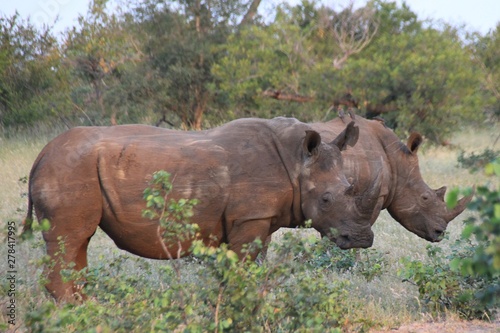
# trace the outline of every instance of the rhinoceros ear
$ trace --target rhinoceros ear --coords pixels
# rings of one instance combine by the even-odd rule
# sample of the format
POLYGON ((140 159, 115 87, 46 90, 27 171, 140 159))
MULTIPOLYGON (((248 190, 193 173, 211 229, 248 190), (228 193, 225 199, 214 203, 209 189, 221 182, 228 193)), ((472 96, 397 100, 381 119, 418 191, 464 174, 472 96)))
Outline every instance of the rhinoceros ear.
POLYGON ((419 133, 413 132, 408 139, 407 146, 409 150, 413 153, 416 153, 423 140, 422 136, 419 133))
POLYGON ((444 186, 436 190, 434 190, 438 198, 442 200, 443 202, 444 200, 444 198, 447 188, 448 187, 444 186))
POLYGON ((348 146, 353 146, 357 143, 359 136, 359 128, 353 125, 356 123, 352 120, 346 127, 331 143, 332 145, 336 145, 341 151, 345 150, 348 146))
POLYGON ((321 137, 319 133, 313 130, 306 130, 306 135, 303 142, 303 152, 309 157, 316 155, 319 153, 318 147, 320 146, 321 142, 321 137))

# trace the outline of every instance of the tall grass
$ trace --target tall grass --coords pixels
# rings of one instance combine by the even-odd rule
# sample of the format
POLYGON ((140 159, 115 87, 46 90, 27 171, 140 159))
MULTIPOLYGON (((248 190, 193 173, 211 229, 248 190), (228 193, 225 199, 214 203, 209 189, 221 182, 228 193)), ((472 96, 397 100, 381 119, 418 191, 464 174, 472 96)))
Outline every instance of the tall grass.
MULTIPOLYGON (((390 217, 387 212, 383 211, 374 226, 375 239, 373 248, 384 263, 382 272, 369 281, 351 270, 341 271, 326 271, 323 280, 327 281, 346 280, 351 281, 348 289, 352 315, 357 318, 363 318, 384 327, 396 327, 404 323, 427 319, 432 315, 426 312, 419 302, 416 287, 404 282, 396 275, 401 266, 400 260, 404 257, 426 260, 426 247, 429 243, 406 230, 390 217)), ((62 128, 52 132, 40 130, 40 133, 11 133, 0 137, 0 217, 2 223, 2 233, 5 234, 6 221, 15 221, 19 229, 26 213, 27 201, 25 194, 27 190, 27 184, 19 180, 28 175, 32 164, 38 153, 49 140, 60 132, 62 128)), ((500 142, 493 146, 491 140, 498 129, 470 129, 456 135, 450 147, 423 147, 420 152, 420 166, 423 177, 432 188, 437 188, 443 185, 465 187, 489 182, 488 178, 480 173, 472 174, 468 171, 457 167, 457 157, 461 150, 478 152, 488 148, 500 151, 500 142)), ((118 249, 104 233, 99 230, 93 238, 89 247, 89 269, 98 267, 109 276, 123 277, 123 272, 134 278, 134 283, 147 285, 159 291, 165 291, 170 281, 166 277, 164 267, 173 264, 169 262, 150 260, 134 256, 118 249)), ((39 263, 44 254, 44 248, 41 236, 37 233, 34 240, 17 244, 16 253, 16 262, 18 273, 17 292, 17 322, 22 331, 26 314, 35 312, 37 308, 51 300, 38 281, 41 270, 39 263)), ((462 221, 471 213, 466 211, 448 225, 448 237, 438 245, 448 252, 452 244, 459 236, 462 229, 462 221)), ((188 283, 195 281, 199 266, 191 259, 182 259, 183 279, 188 283)), ((5 280, 0 285, 0 304, 2 311, 0 317, 0 325, 8 320, 4 311, 7 300, 5 280)), ((7 257, 5 242, 2 242, 0 264, 3 272, 7 257)), ((279 230, 273 242, 279 245, 288 230, 279 230)), ((114 306, 120 300, 112 301, 100 299, 101 305, 114 306)), ((298 230, 294 233, 300 233, 305 236, 317 234, 312 230, 298 230)), ((271 254, 267 260, 274 258, 271 254)))

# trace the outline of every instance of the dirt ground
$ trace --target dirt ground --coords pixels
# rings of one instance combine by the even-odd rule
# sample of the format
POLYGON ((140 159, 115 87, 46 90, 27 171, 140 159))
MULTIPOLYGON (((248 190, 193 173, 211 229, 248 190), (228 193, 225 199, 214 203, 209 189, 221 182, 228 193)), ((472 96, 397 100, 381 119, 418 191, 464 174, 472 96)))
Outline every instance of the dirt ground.
POLYGON ((407 333, 500 333, 500 321, 493 322, 473 321, 450 321, 435 323, 414 323, 402 326, 398 328, 378 330, 371 330, 370 333, 384 333, 388 332, 407 333))

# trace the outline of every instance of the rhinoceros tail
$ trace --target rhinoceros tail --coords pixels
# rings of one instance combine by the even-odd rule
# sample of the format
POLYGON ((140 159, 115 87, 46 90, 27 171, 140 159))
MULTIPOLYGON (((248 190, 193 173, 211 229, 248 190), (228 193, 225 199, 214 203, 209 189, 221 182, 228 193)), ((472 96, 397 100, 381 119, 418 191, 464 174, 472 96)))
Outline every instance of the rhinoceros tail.
POLYGON ((32 233, 33 212, 33 203, 31 195, 31 191, 29 191, 28 196, 28 208, 27 215, 23 222, 23 227, 21 235, 26 235, 32 233))
POLYGON ((32 234, 33 212, 33 202, 31 190, 31 183, 33 179, 36 170, 41 160, 45 154, 45 147, 36 159, 30 172, 28 182, 28 208, 26 217, 23 222, 23 229, 21 235, 24 238, 32 234))

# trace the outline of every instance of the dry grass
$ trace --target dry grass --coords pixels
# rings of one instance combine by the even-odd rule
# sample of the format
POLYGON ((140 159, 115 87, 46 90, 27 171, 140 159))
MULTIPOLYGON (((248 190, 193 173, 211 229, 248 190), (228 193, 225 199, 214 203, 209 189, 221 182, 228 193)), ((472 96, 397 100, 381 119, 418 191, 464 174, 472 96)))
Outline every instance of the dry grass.
MULTIPOLYGON (((331 278, 346 278, 351 280, 351 292, 354 302, 363 302, 362 314, 357 313, 369 319, 375 319, 385 327, 390 328, 417 321, 429 320, 429 315, 422 311, 417 300, 417 292, 414 287, 401 281, 396 274, 400 266, 400 259, 407 256, 417 259, 424 259, 428 243, 407 231, 396 222, 384 210, 374 226, 375 237, 374 248, 383 254, 388 263, 388 268, 382 275, 369 282, 358 276, 351 276, 347 273, 332 273, 331 278)), ((498 128, 465 131, 456 136, 452 143, 454 147, 424 147, 420 153, 421 172, 427 183, 434 189, 443 185, 464 187, 491 181, 481 174, 472 174, 465 170, 457 167, 457 157, 461 149, 470 152, 480 152, 487 148, 500 150, 500 142, 493 146, 491 141, 497 134, 498 128)), ((20 178, 27 176, 34 160, 39 152, 52 135, 44 135, 38 138, 18 136, 11 138, 0 138, 0 219, 4 222, 15 220, 19 228, 26 211, 26 198, 20 195, 27 191, 27 185, 19 182, 20 178)), ((20 287, 24 296, 46 301, 47 296, 38 284, 39 266, 33 263, 43 256, 43 246, 39 234, 34 242, 18 244, 17 253, 20 287)), ((140 276, 144 270, 140 268, 144 265, 159 267, 166 263, 157 261, 138 258, 116 248, 112 241, 99 231, 92 240, 89 251, 89 263, 91 267, 97 263, 124 256, 127 272, 140 276)), ((459 237, 462 227, 462 221, 471 213, 465 212, 449 225, 449 239, 444 240, 438 245, 448 250, 453 241, 459 237)), ((160 284, 166 283, 159 272, 144 278, 156 281, 160 284)), ((279 242, 282 234, 287 231, 279 231, 273 242, 279 242)), ((3 262, 6 257, 4 245, 0 251, 3 262)), ((21 314, 26 302, 19 300, 21 314)), ((316 233, 310 229, 295 232, 316 233)), ((0 306, 4 301, 0 295, 0 306)))

